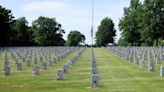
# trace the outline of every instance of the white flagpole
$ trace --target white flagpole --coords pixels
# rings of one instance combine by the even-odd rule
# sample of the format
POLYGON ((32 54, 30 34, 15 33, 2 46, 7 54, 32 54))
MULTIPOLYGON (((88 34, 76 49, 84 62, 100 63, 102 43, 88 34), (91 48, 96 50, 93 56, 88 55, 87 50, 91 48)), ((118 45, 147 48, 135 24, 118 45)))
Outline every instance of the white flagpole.
POLYGON ((92 45, 93 47, 93 37, 94 25, 94 0, 92 0, 92 24, 91 33, 92 45))

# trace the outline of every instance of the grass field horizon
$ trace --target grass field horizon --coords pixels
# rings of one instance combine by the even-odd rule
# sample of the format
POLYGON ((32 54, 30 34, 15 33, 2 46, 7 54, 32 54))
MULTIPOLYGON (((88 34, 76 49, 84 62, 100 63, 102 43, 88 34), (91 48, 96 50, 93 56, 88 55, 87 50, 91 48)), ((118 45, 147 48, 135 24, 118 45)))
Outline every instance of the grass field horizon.
MULTIPOLYGON (((57 69, 61 69, 65 62, 66 62, 76 55, 78 51, 75 52, 71 54, 65 58, 61 61, 46 70, 44 70, 40 69, 40 75, 38 76, 33 76, 32 74, 32 70, 30 70, 26 67, 23 66, 23 70, 22 71, 18 71, 14 68, 11 67, 11 75, 9 76, 4 76, 2 70, 3 63, 2 54, 0 65, 1 65, 0 74, 0 92, 54 92, 164 92, 164 78, 160 77, 159 74, 159 65, 155 65, 155 72, 149 72, 146 70, 141 69, 136 65, 128 62, 117 56, 111 52, 103 48, 94 48, 95 55, 97 68, 98 72, 100 78, 99 83, 100 86, 97 88, 92 88, 90 87, 91 77, 91 65, 90 60, 91 56, 91 52, 90 48, 87 48, 82 54, 81 56, 75 64, 69 69, 69 73, 64 75, 64 80, 56 80, 56 73, 57 69)), ((10 60, 11 66, 13 65, 11 61, 10 60)), ((160 65, 164 64, 162 61, 160 65)), ((32 68, 31 66, 30 69, 32 68)))

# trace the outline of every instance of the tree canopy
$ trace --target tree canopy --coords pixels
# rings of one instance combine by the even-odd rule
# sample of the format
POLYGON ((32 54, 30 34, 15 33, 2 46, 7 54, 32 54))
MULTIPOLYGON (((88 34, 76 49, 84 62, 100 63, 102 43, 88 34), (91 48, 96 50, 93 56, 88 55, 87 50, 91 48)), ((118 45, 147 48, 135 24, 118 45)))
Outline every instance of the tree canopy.
POLYGON ((29 27, 28 22, 25 17, 21 17, 17 19, 14 19, 13 14, 12 16, 11 10, 5 8, 1 6, 0 7, 0 42, 0 46, 29 46, 33 45, 50 46, 61 46, 65 45, 65 41, 63 38, 63 34, 66 32, 62 29, 62 25, 55 20, 57 19, 53 18, 45 17, 41 16, 37 19, 33 21, 32 26, 30 26, 29 27))
POLYGON ((101 46, 106 46, 110 43, 114 43, 114 38, 116 35, 116 31, 114 27, 114 23, 113 23, 112 19, 111 19, 107 17, 105 18, 101 21, 100 27, 99 25, 98 30, 96 33, 96 45, 100 47, 101 46))
MULTIPOLYGON (((124 8, 124 13, 122 17, 119 22, 119 27, 121 32, 121 36, 118 42, 119 45, 130 46, 139 46, 144 45, 149 46, 156 45, 154 46, 164 45, 164 0, 146 0, 142 3, 138 0, 131 0, 130 2, 130 6, 124 8)), ((27 46, 31 45, 52 46, 50 45, 57 46, 62 46, 66 44, 64 39, 63 36, 65 32, 62 28, 61 24, 57 22, 55 18, 52 18, 41 16, 32 22, 32 26, 29 26, 27 21, 25 17, 21 17, 17 19, 14 19, 14 17, 11 11, 0 5, 0 46, 27 46)), ((110 43, 114 43, 116 34, 116 29, 114 28, 114 24, 111 18, 105 17, 101 22, 96 33, 96 46, 106 46, 110 43)), ((68 38, 67 44, 70 46, 77 46, 84 42, 85 40, 85 36, 78 31, 74 30, 75 31, 71 31, 67 38, 68 38)))
POLYGON ((134 46, 138 45, 138 46, 142 45, 146 45, 150 46, 155 45, 159 45, 164 39, 164 0, 144 0, 144 1, 143 5, 139 0, 131 0, 130 5, 129 7, 125 7, 124 10, 124 14, 122 18, 121 18, 119 23, 119 27, 122 33, 121 36, 122 36, 119 41, 119 44, 122 45, 122 43, 126 42, 127 43, 123 45, 129 45, 134 46))
POLYGON ((25 45, 29 45, 29 41, 30 37, 29 39, 30 36, 29 31, 28 22, 25 17, 21 17, 21 18, 16 19, 14 23, 11 25, 12 29, 11 28, 12 33, 11 31, 12 35, 11 38, 11 42, 13 45, 20 46, 25 45))
POLYGON ((10 44, 10 34, 9 34, 11 30, 11 27, 10 26, 13 22, 13 18, 14 18, 11 12, 12 11, 1 6, 0 7, 0 44, 1 46, 5 46, 10 44))
POLYGON ((40 16, 37 20, 33 21, 32 26, 34 41, 39 45, 49 45, 60 46, 65 44, 65 42, 63 38, 62 38, 64 33, 66 32, 62 29, 62 25, 58 23, 57 22, 55 18, 51 18, 40 16))
POLYGON ((75 31, 71 31, 68 35, 68 36, 67 40, 68 38, 67 42, 68 46, 79 46, 82 42, 83 44, 85 40, 85 36, 83 34, 76 30, 73 30, 75 31))

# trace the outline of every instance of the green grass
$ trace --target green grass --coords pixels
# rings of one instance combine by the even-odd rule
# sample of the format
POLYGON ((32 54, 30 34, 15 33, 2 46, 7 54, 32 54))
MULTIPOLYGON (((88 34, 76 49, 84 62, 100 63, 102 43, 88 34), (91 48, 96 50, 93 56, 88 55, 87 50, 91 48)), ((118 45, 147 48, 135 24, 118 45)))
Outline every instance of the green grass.
POLYGON ((11 64, 12 67, 11 76, 6 76, 8 77, 3 76, 2 71, 2 56, 0 63, 1 67, 0 80, 0 92, 164 92, 164 78, 160 77, 159 74, 159 66, 161 65, 156 65, 156 71, 153 73, 149 72, 146 70, 140 69, 139 66, 133 64, 125 61, 119 57, 106 50, 102 48, 96 48, 95 51, 96 62, 100 79, 100 87, 98 88, 91 88, 90 85, 91 72, 90 57, 90 49, 86 49, 86 50, 74 65, 69 69, 69 73, 64 75, 64 80, 58 81, 56 79, 56 70, 61 68, 64 64, 64 63, 77 54, 77 52, 74 53, 70 55, 66 58, 59 62, 55 65, 51 67, 48 67, 48 70, 44 70, 40 69, 41 75, 37 76, 32 76, 32 67, 28 68, 28 67, 24 68, 23 71, 17 71, 13 64, 11 64))

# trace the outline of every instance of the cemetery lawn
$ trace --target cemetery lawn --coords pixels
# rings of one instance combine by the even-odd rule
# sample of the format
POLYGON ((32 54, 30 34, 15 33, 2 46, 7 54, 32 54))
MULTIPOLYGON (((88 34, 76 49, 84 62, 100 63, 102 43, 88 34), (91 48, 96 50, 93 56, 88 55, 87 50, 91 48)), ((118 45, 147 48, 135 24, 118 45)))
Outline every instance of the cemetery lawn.
MULTIPOLYGON (((164 92, 164 78, 160 77, 159 74, 159 66, 156 66, 156 71, 155 73, 147 72, 147 70, 143 70, 139 68, 139 66, 127 62, 110 52, 103 48, 96 48, 94 49, 96 60, 97 68, 100 79, 99 83, 100 87, 98 88, 92 88, 90 87, 91 75, 91 68, 90 59, 91 51, 88 47, 83 53, 76 63, 69 69, 69 73, 64 75, 64 80, 58 81, 56 79, 56 73, 57 69, 61 69, 65 62, 66 62, 71 59, 71 58, 77 54, 77 52, 74 53, 70 55, 61 61, 45 70, 40 69, 40 75, 38 76, 32 76, 32 67, 28 68, 23 65, 23 69, 22 71, 18 71, 14 68, 11 67, 11 75, 6 77, 3 76, 2 69, 3 64, 2 62, 2 58, 1 56, 0 67, 0 92, 164 92)), ((11 66, 14 64, 10 64, 11 66)))

